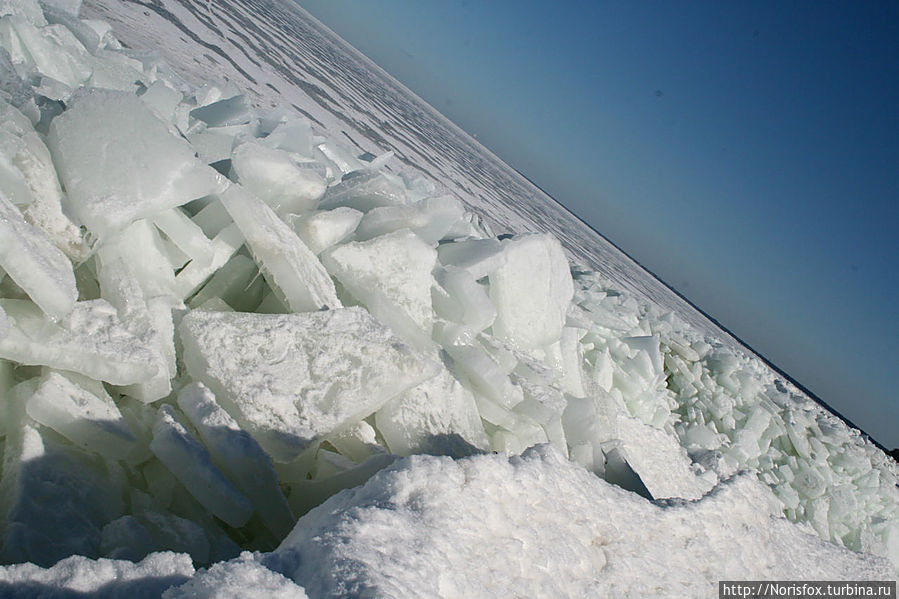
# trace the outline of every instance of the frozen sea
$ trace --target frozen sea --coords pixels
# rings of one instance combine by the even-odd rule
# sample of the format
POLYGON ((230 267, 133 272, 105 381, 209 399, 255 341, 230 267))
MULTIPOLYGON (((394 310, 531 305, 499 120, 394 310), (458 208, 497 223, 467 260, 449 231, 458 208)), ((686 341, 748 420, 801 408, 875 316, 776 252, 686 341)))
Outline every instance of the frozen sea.
MULTIPOLYGON (((899 565, 899 488, 895 463, 748 355, 741 344, 620 251, 292 4, 277 2, 116 2, 86 2, 80 17, 111 22, 134 71, 111 68, 122 48, 49 45, 75 27, 88 40, 103 26, 56 15, 65 25, 42 23, 37 3, 28 14, 3 17, 4 47, 23 73, 81 60, 95 68, 56 73, 78 86, 108 89, 68 91, 47 77, 36 94, 59 94, 65 103, 43 139, 33 132, 43 118, 26 96, 10 96, 31 118, 2 102, 7 156, 31 142, 38 167, 13 169, 31 186, 12 187, 18 206, 0 194, 0 234, 11 240, 0 260, 9 278, 0 297, 0 407, 4 408, 0 513, 0 597, 99 591, 114 596, 223 596, 416 596, 703 596, 718 580, 746 578, 885 578, 899 565), (61 197, 58 180, 65 186, 67 204, 92 237, 33 218, 61 197), (372 207, 390 193, 399 184, 404 204, 372 207), (227 158, 231 183, 209 169, 227 158), (280 121, 285 105, 305 118, 280 121), (228 141, 224 151, 203 144, 216 137, 228 141), (456 197, 440 196, 416 175, 456 197)), ((25 84, 8 70, 6 88, 25 84)))
POLYGON ((294 3, 262 0, 196 2, 189 0, 143 2, 136 0, 84 0, 81 18, 98 18, 110 22, 123 43, 140 48, 153 48, 187 80, 233 82, 260 106, 291 106, 335 138, 346 140, 361 151, 377 155, 391 149, 406 168, 412 169, 446 189, 484 219, 497 235, 530 231, 550 232, 561 241, 570 259, 611 280, 615 285, 674 313, 701 333, 711 335, 729 348, 757 356, 806 396, 834 411, 794 380, 749 347, 560 204, 294 3))

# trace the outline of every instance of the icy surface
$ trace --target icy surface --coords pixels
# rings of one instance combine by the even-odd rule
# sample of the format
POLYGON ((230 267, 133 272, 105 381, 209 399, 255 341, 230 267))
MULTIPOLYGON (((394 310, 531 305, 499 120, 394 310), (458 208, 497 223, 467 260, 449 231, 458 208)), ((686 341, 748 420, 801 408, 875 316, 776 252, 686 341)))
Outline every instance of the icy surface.
POLYGON ((440 596, 500 597, 586 597, 707 596, 721 580, 784 579, 858 576, 873 579, 890 576, 887 562, 861 558, 769 514, 767 489, 749 477, 734 478, 700 502, 653 503, 611 486, 570 463, 547 447, 530 450, 520 457, 482 456, 459 460, 419 456, 399 463, 372 478, 365 486, 335 497, 303 517, 267 563, 293 578, 315 597, 375 596, 380 597, 440 596))
POLYGON ((50 242, 43 232, 27 223, 22 215, 10 201, 0 193, 0 266, 32 299, 47 315, 55 319, 64 318, 72 309, 77 299, 77 292, 71 264, 66 256, 50 242))
POLYGON ((263 315, 221 312, 193 312, 184 318, 179 328, 188 372, 211 388, 226 410, 278 461, 292 460, 311 441, 339 430, 371 414, 392 397, 436 374, 436 365, 397 338, 359 307, 313 313, 286 315, 263 315))
POLYGON ((287 4, 267 4, 269 20, 230 0, 197 6, 168 1, 146 5, 90 0, 84 9, 115 19, 115 26, 78 16, 79 0, 0 2, 0 532, 0 573, 0 595, 72 596, 76 591, 126 596, 171 596, 474 595, 706 596, 717 578, 895 577, 899 560, 899 469, 885 454, 670 295, 659 284, 538 194, 454 129, 287 4), (163 36, 151 45, 178 61, 179 74, 139 42, 144 34, 163 36), (182 77, 207 66, 213 53, 217 64, 196 83, 182 77), (576 255, 604 274, 570 264, 576 255))
POLYGON ((71 210, 92 233, 101 238, 124 227, 131 222, 220 190, 221 184, 213 170, 201 164, 194 156, 187 142, 172 135, 163 122, 133 94, 102 90, 93 90, 79 96, 69 109, 52 122, 47 140, 66 190, 71 210))

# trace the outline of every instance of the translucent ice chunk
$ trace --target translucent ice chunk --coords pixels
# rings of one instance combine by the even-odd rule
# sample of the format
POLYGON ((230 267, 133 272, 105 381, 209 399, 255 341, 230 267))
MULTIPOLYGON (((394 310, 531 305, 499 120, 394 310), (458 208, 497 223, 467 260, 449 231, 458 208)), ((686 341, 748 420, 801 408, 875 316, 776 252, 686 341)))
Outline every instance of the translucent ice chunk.
POLYGON ((66 29, 58 25, 50 25, 39 28, 23 19, 15 18, 0 19, 0 41, 5 48, 9 50, 13 62, 31 65, 40 73, 61 82, 71 88, 77 88, 90 77, 92 71, 88 53, 76 38, 66 29))
POLYGON ((162 80, 157 80, 140 96, 141 100, 146 104, 161 118, 167 122, 173 122, 176 108, 182 99, 182 94, 168 85, 162 80))
POLYGON ((101 460, 80 451, 61 438, 33 422, 25 413, 24 403, 34 391, 37 382, 29 379, 15 387, 6 399, 10 402, 3 465, 3 477, 0 481, 0 526, 3 530, 0 563, 31 562, 43 566, 48 566, 74 553, 97 558, 100 539, 100 530, 106 523, 122 515, 122 483, 101 460))
POLYGON ((437 252, 410 231, 403 230, 365 242, 353 242, 331 249, 322 255, 323 263, 348 291, 369 308, 375 316, 393 327, 405 338, 405 326, 395 324, 399 319, 391 312, 399 312, 403 320, 410 320, 429 337, 433 320, 430 289, 435 282, 431 273, 436 263, 437 252), (386 307, 380 303, 381 297, 391 304, 386 307))
POLYGON ((26 222, 20 212, 7 198, 0 194, 0 266, 32 299, 47 315, 55 319, 63 318, 72 310, 78 295, 71 263, 63 253, 51 243, 44 233, 26 222))
POLYGON ((376 425, 392 453, 400 455, 410 455, 416 453, 433 453, 443 445, 448 446, 453 436, 477 449, 486 449, 489 445, 472 394, 455 379, 447 370, 443 369, 439 375, 408 390, 387 402, 376 414, 376 425))
POLYGON ((282 221, 268 205, 237 186, 233 186, 221 195, 221 200, 243 235, 247 244, 273 288, 280 290, 290 309, 296 312, 318 310, 324 307, 332 309, 341 307, 334 285, 327 272, 317 258, 287 224, 282 221))
POLYGON ((218 405, 212 392, 200 383, 194 383, 183 388, 178 394, 178 405, 194 425, 216 464, 225 471, 250 500, 272 534, 277 538, 283 538, 294 524, 294 520, 281 490, 270 459, 256 441, 246 432, 240 429, 235 420, 218 405))
POLYGON ((33 395, 26 401, 27 414, 36 421, 58 432, 76 445, 101 455, 122 456, 130 452, 136 440, 118 409, 101 384, 73 373, 63 373, 50 370, 43 375, 33 395))
POLYGON ((191 260, 177 275, 175 279, 176 283, 175 288, 176 296, 182 299, 190 297, 209 277, 215 273, 229 261, 244 243, 244 236, 236 224, 231 223, 215 235, 211 240, 210 246, 212 251, 208 259, 200 258, 191 260))
POLYGON ((228 480, 212 463, 208 450, 188 432, 186 428, 175 418, 173 409, 168 405, 162 405, 159 411, 157 421, 153 429, 153 439, 149 446, 157 457, 205 508, 231 526, 239 527, 246 523, 253 511, 250 501, 237 489, 228 480))
POLYGON ((496 270, 505 260, 502 244, 495 239, 477 239, 443 244, 438 247, 438 255, 440 263, 447 266, 452 265, 469 271, 476 280, 483 278, 496 270))
POLYGON ((340 206, 344 206, 365 212, 373 208, 384 206, 394 206, 406 203, 406 195, 405 190, 401 183, 383 173, 366 170, 358 170, 349 173, 344 176, 340 183, 328 189, 320 205, 321 209, 330 209, 340 206))
POLYGON ((233 170, 238 175, 240 184, 265 202, 280 214, 295 213, 314 209, 326 189, 326 181, 314 170, 298 167, 286 151, 269 148, 257 142, 247 142, 237 147, 231 157, 233 170))
POLYGON ((311 441, 344 428, 379 409, 387 400, 436 374, 437 366, 401 341, 362 308, 349 308, 304 314, 272 315, 233 313, 191 312, 181 322, 179 332, 184 348, 183 358, 189 374, 212 389, 219 403, 276 461, 285 462, 295 458, 311 441))
POLYGON ((208 164, 230 159, 232 154, 235 136, 206 131, 188 134, 187 138, 193 147, 197 152, 201 160, 208 164))
POLYGON ((356 232, 358 239, 365 240, 406 228, 412 230, 427 244, 435 246, 462 216, 464 211, 459 201, 450 196, 441 196, 433 198, 428 198, 417 203, 407 205, 378 207, 369 211, 362 220, 356 232))
POLYGON ((490 295, 497 309, 497 317, 493 327, 494 334, 525 349, 547 345, 558 340, 561 334, 569 304, 574 292, 568 261, 560 244, 553 236, 547 234, 518 236, 503 243, 504 263, 490 275, 490 295))
POLYGON ((216 101, 194 109, 190 111, 190 116, 205 123, 211 127, 217 127, 241 124, 249 122, 253 115, 252 107, 245 95, 236 95, 229 98, 216 101))
POLYGON ((57 175, 49 151, 40 137, 32 128, 29 120, 14 107, 0 100, 0 166, 0 194, 5 190, 8 198, 19 206, 26 220, 43 231, 58 248, 75 261, 82 261, 88 255, 80 231, 62 211, 62 194, 57 175), (19 187, 18 191, 11 189, 7 182, 19 187))
POLYGON ((49 366, 63 370, 69 370, 117 385, 127 385, 146 381, 157 373, 153 356, 143 345, 142 341, 129 332, 120 321, 114 307, 103 299, 77 302, 71 313, 57 325, 44 318, 36 306, 24 300, 0 300, 12 324, 8 336, 0 340, 0 357, 24 364, 49 366))
POLYGON ((362 212, 346 207, 339 207, 328 211, 322 211, 301 215, 291 215, 289 221, 294 230, 313 253, 317 254, 343 241, 353 233, 363 216, 362 212))
POLYGON ((164 123, 136 96, 122 92, 94 90, 79 96, 65 112, 52 121, 48 136, 48 144, 68 195, 70 209, 98 237, 103 237, 137 219, 151 216, 163 210, 186 203, 190 200, 220 191, 224 183, 219 175, 198 160, 187 142, 172 135, 164 123))
POLYGON ((262 142, 268 147, 281 149, 308 158, 313 158, 312 135, 311 125, 307 119, 296 119, 280 123, 262 142))
POLYGON ((436 280, 446 293, 446 300, 441 302, 435 298, 443 296, 435 295, 434 305, 442 317, 470 327, 475 333, 479 333, 493 324, 496 316, 496 310, 487 293, 486 289, 478 283, 470 272, 459 267, 447 266, 436 271, 436 280))

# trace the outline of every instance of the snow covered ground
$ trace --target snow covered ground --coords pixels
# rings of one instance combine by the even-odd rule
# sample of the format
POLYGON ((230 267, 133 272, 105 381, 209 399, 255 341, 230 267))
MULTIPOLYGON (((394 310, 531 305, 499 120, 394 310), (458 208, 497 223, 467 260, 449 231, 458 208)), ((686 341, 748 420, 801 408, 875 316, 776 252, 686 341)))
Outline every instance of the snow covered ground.
POLYGON ((709 596, 722 579, 889 579, 899 571, 899 469, 882 451, 787 383, 627 259, 294 7, 276 2, 89 2, 78 17, 78 0, 0 1, 0 432, 3 462, 0 483, 0 595, 219 596, 709 596))

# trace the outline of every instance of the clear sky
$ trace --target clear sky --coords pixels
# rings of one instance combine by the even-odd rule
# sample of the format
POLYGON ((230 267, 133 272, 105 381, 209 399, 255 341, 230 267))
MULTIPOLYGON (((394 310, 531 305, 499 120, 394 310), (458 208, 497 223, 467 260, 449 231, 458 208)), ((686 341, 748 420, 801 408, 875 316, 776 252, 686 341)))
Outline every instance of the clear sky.
POLYGON ((383 68, 716 319, 887 447, 899 446, 899 36, 898 2, 582 2, 482 1, 459 2, 300 0, 302 6, 383 68))

